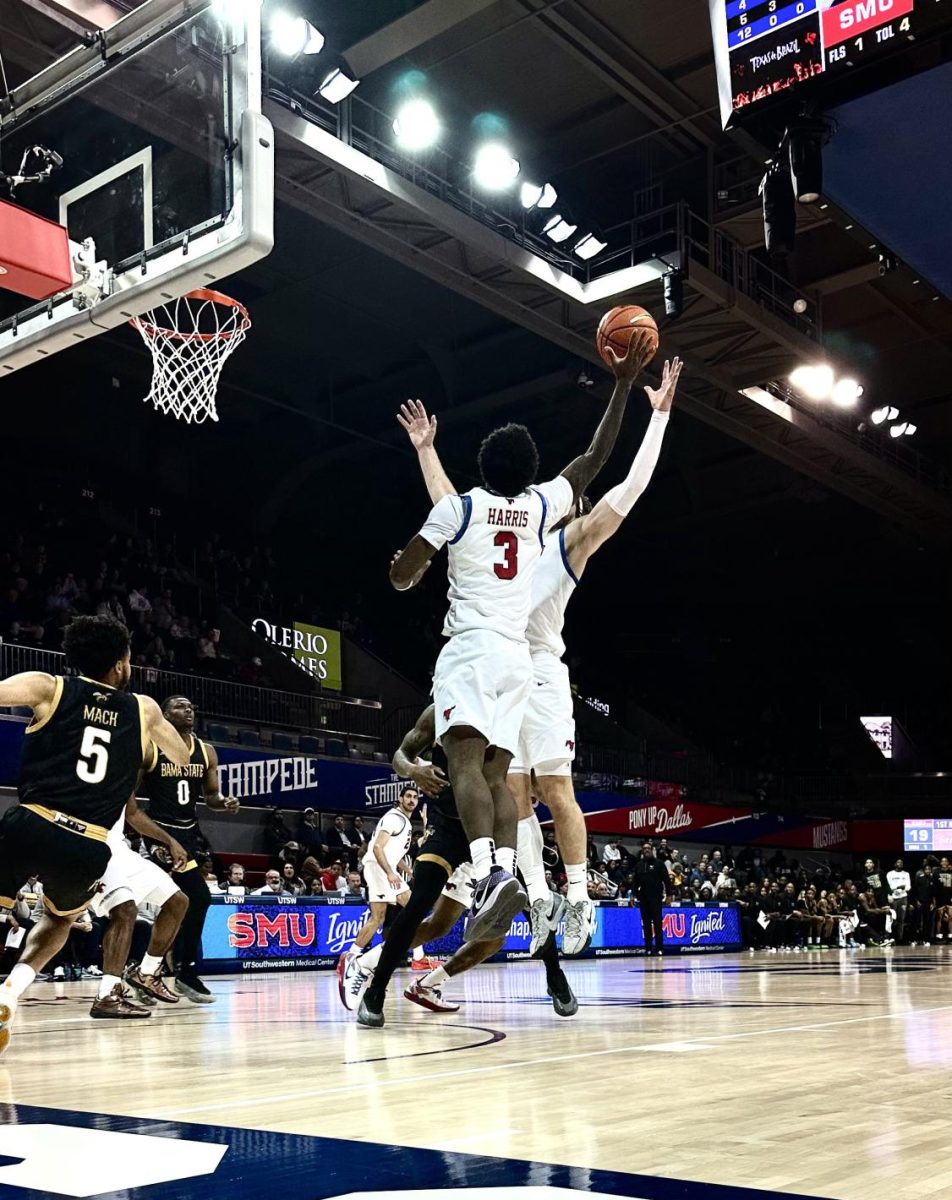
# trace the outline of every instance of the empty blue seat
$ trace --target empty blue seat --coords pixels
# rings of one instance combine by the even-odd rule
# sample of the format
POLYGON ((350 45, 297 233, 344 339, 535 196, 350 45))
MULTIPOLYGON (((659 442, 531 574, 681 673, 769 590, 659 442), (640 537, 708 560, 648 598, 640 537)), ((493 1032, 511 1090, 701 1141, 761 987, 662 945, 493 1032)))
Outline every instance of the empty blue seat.
POLYGON ((224 725, 210 721, 206 726, 206 735, 209 740, 214 741, 227 741, 231 740, 230 734, 228 730, 224 725))
POLYGON ((347 748, 346 744, 343 740, 335 738, 327 738, 325 745, 325 752, 326 756, 347 757, 347 748))
POLYGON ((293 739, 291 734, 284 732, 275 731, 272 735, 272 748, 278 750, 287 750, 289 751, 293 749, 293 739))
POLYGON ((302 735, 299 740, 299 750, 303 753, 316 755, 320 753, 320 742, 318 738, 310 735, 302 735))
POLYGON ((242 746, 257 748, 261 746, 261 739, 257 730, 243 729, 239 731, 239 741, 242 746))

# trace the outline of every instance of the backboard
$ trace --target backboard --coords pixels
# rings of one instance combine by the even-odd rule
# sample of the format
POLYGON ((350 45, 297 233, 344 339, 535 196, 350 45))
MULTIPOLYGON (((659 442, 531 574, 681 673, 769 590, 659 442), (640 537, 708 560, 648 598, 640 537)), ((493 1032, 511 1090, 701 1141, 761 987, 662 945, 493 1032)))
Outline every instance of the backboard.
POLYGON ((149 0, 108 29, 94 45, 82 45, 15 90, 0 108, 0 161, 8 174, 15 172, 25 149, 38 144, 60 155, 64 164, 43 182, 19 185, 15 198, 17 204, 66 226, 72 244, 94 239, 96 261, 106 265, 86 285, 39 303, 4 291, 0 298, 0 377, 112 327, 193 288, 205 287, 268 254, 273 244, 273 134, 261 111, 259 0, 149 0))

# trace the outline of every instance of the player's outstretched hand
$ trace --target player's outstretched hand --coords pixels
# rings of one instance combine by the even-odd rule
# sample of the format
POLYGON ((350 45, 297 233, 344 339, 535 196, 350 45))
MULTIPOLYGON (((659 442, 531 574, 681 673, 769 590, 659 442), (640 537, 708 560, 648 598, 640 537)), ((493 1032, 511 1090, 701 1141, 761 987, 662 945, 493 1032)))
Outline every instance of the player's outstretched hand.
POLYGON ((646 338, 635 335, 631 339, 627 353, 620 357, 610 345, 607 348, 612 360, 612 370, 618 382, 631 384, 644 367, 645 361, 651 350, 651 342, 646 338))
POLYGON ((173 871, 180 872, 186 869, 189 860, 188 855, 183 846, 173 838, 170 838, 170 844, 168 848, 172 859, 172 867, 173 871))
POLYGON ((683 365, 680 359, 676 356, 672 361, 665 360, 660 387, 656 389, 649 386, 644 388, 654 411, 667 412, 671 410, 677 385, 683 365))
POLYGON ((418 452, 433 445, 437 429, 437 420, 435 416, 429 417, 423 404, 418 400, 411 399, 401 405, 401 411, 397 415, 398 422, 407 434, 411 443, 418 452))
MULTIPOLYGON (((418 573, 414 577, 409 584, 408 588, 415 587, 420 581, 425 573, 431 565, 432 560, 428 560, 418 573)), ((391 560, 390 566, 391 572, 395 563, 399 560, 403 553, 403 551, 396 552, 391 560)))
POLYGON ((224 810, 233 813, 238 811, 241 807, 240 802, 237 798, 231 797, 225 797, 223 800, 223 806, 224 810))
POLYGON ((441 793, 447 785, 448 780, 444 772, 437 766, 428 763, 419 766, 416 770, 413 777, 414 781, 427 796, 435 797, 441 793))

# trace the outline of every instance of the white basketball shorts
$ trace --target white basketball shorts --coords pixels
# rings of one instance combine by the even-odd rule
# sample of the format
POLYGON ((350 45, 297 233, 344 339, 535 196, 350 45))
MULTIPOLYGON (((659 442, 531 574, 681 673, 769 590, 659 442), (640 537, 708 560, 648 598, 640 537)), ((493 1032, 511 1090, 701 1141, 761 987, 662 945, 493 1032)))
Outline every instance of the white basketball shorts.
POLYGON ((409 892, 409 884, 401 878, 401 887, 394 888, 386 874, 376 861, 370 861, 363 864, 364 875, 367 887, 367 895, 370 902, 393 904, 397 903, 397 896, 409 892))
POLYGON ((534 676, 520 733, 519 746, 509 772, 528 775, 533 768, 538 776, 570 776, 575 754, 576 739, 573 700, 568 669, 565 663, 551 654, 537 653, 532 658, 534 676))
POLYGON ((132 851, 126 843, 112 848, 111 857, 100 885, 101 889, 90 906, 96 916, 105 917, 119 904, 132 900, 137 907, 146 902, 159 908, 179 890, 172 876, 156 864, 132 851))
POLYGON ((477 629, 458 634, 449 639, 436 663, 433 690, 438 741, 453 727, 470 726, 487 739, 488 744, 515 754, 532 678, 532 665, 527 643, 519 643, 489 630, 477 629))
POLYGON ((473 903, 473 893, 477 880, 472 862, 461 863, 449 878, 442 892, 443 897, 460 904, 467 910, 471 910, 473 903))

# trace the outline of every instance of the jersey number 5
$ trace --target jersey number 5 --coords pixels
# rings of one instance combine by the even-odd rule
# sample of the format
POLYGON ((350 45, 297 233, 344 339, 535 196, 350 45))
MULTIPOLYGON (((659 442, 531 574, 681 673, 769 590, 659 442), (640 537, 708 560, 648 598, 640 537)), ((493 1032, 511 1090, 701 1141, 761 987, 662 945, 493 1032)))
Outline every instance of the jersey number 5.
POLYGON ((111 740, 111 731, 88 726, 84 730, 76 772, 79 779, 88 784, 99 784, 105 779, 108 767, 108 745, 111 740))
POLYGON ((518 538, 513 532, 498 532, 493 540, 495 546, 504 548, 505 552, 503 562, 494 564, 494 571, 497 577, 504 580, 511 580, 516 576, 518 569, 518 538))

